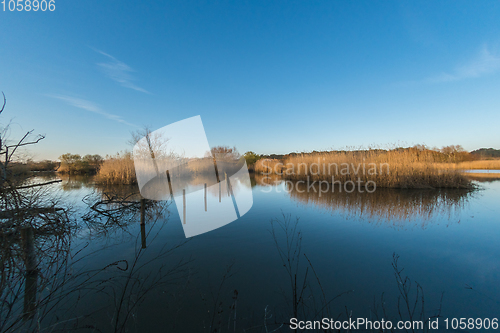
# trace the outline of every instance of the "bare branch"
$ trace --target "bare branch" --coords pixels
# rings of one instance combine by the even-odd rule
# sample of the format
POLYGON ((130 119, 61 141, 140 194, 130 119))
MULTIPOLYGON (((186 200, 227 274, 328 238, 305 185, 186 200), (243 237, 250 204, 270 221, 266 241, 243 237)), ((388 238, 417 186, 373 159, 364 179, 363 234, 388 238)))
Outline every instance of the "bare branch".
POLYGON ((53 180, 55 181, 51 181, 43 183, 42 183, 31 185, 17 187, 16 189, 24 189, 36 187, 43 186, 55 183, 59 183, 63 181, 61 180, 53 180))
MULTIPOLYGON (((1 109, 0 110, 0 115, 3 111, 5 107, 6 103, 6 101, 5 94, 2 92, 3 97, 4 101, 1 109)), ((0 151, 3 150, 3 144, 2 140, 3 134, 4 133, 0 134, 0 151)))
POLYGON ((7 150, 9 148, 14 148, 13 150, 8 157, 10 160, 17 149, 18 148, 23 146, 35 144, 44 139, 46 137, 43 135, 39 135, 37 139, 33 141, 27 142, 22 142, 35 130, 30 130, 32 131, 28 131, 18 143, 14 145, 6 146, 7 150))
POLYGON ((2 113, 5 107, 6 103, 6 98, 4 93, 2 91, 3 99, 4 99, 3 104, 0 110, 0 113, 2 113))
POLYGON ((34 216, 45 213, 54 213, 60 211, 64 211, 64 208, 56 207, 51 207, 33 208, 29 207, 31 208, 18 209, 16 210, 0 211, 0 219, 12 218, 13 217, 19 215, 28 214, 34 216))

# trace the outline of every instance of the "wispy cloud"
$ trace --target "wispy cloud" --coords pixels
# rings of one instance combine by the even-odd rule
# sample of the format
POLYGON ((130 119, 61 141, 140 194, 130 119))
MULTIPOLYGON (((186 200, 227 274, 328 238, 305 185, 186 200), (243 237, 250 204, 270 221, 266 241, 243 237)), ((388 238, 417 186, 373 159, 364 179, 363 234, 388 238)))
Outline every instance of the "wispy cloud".
POLYGON ((97 64, 106 75, 110 78, 118 83, 124 87, 132 89, 141 92, 150 94, 150 92, 132 82, 135 80, 131 73, 135 72, 131 67, 112 56, 102 51, 94 49, 98 53, 108 58, 107 62, 97 64))
POLYGON ((81 109, 101 115, 108 119, 113 120, 117 122, 131 126, 138 127, 135 125, 127 122, 117 115, 111 114, 104 111, 97 105, 87 100, 72 97, 63 95, 46 95, 49 97, 63 101, 72 106, 81 109))
POLYGON ((432 82, 449 82, 472 78, 475 78, 494 73, 500 70, 500 56, 496 55, 489 51, 485 45, 476 57, 469 62, 461 66, 459 66, 453 71, 449 73, 443 73, 437 76, 429 78, 425 81, 432 82))

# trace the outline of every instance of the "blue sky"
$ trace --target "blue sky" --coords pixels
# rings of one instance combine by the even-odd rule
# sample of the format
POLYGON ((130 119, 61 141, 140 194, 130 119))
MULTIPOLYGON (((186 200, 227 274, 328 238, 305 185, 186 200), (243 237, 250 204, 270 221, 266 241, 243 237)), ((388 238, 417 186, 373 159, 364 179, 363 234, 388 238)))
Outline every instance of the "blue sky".
POLYGON ((35 149, 28 152, 36 159, 55 159, 65 152, 111 154, 131 147, 127 145, 131 132, 145 125, 155 129, 192 116, 201 115, 210 145, 235 145, 240 152, 277 153, 358 147, 424 144, 435 146, 460 144, 469 150, 485 147, 500 148, 500 19, 500 2, 496 1, 351 1, 130 1, 56 0, 55 12, 0 12, 0 90, 6 94, 9 103, 1 118, 2 125, 12 119, 10 138, 32 129, 47 136, 35 149))

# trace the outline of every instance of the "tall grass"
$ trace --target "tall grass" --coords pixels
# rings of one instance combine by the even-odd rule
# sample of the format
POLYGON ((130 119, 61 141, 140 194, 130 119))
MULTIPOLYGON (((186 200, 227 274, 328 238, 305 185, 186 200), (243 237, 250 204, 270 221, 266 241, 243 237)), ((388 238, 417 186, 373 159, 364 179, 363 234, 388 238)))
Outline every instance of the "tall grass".
POLYGON ((360 182, 365 184, 371 181, 376 187, 389 188, 471 188, 471 182, 456 169, 441 169, 436 166, 436 160, 442 158, 433 151, 410 148, 410 149, 351 151, 342 151, 324 152, 289 155, 282 162, 278 160, 261 160, 257 162, 256 171, 263 174, 281 174, 287 179, 297 180, 324 181, 331 183, 336 182, 344 183, 352 181, 356 183, 360 182))
POLYGON ((493 170, 500 170, 500 158, 495 160, 483 160, 469 161, 457 163, 437 163, 435 166, 440 169, 447 169, 470 170, 484 169, 493 170))
POLYGON ((134 162, 131 153, 127 152, 126 153, 118 154, 106 158, 102 164, 95 178, 97 183, 104 184, 136 184, 137 182, 134 166, 134 162))
MULTIPOLYGON (((113 156, 108 156, 101 165, 95 179, 97 183, 113 185, 116 184, 137 184, 136 171, 136 166, 140 173, 150 175, 156 176, 157 172, 150 164, 135 165, 133 155, 129 152, 119 153, 113 156)), ((201 185, 207 183, 209 184, 215 180, 215 166, 213 157, 187 160, 178 159, 179 166, 171 169, 169 175, 171 179, 181 179, 192 186, 201 185)), ((236 160, 229 158, 221 158, 217 160, 218 175, 222 180, 226 175, 231 175, 237 172, 243 165, 240 160, 236 160)), ((177 191, 175 184, 172 184, 174 193, 177 191)))
POLYGON ((254 166, 254 172, 258 174, 264 174, 268 175, 273 174, 282 174, 284 169, 283 161, 282 161, 278 159, 263 159, 256 161, 256 162, 254 166))

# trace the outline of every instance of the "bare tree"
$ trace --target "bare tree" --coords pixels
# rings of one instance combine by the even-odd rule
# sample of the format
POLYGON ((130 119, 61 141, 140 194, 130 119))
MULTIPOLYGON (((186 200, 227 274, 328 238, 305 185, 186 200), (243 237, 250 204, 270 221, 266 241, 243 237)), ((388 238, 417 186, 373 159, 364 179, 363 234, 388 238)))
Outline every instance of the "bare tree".
MULTIPOLYGON (((6 316, 0 322, 0 331, 14 331, 13 327, 19 323, 21 319, 32 318, 35 308, 41 303, 37 290, 43 290, 46 282, 50 280, 48 272, 53 272, 53 262, 68 251, 68 241, 70 229, 74 224, 68 213, 69 207, 63 208, 60 204, 60 200, 53 194, 50 185, 60 180, 41 182, 24 170, 19 170, 18 155, 22 147, 34 145, 44 139, 45 135, 34 135, 32 130, 28 131, 19 140, 9 140, 10 123, 4 126, 0 126, 0 235, 3 241, 0 250, 0 312, 6 316), (24 309, 18 309, 19 300, 24 293, 24 309)), ((6 97, 2 92, 3 100, 0 115, 4 112, 6 104, 6 97)))
POLYGON ((211 147, 211 152, 212 156, 216 156, 219 158, 228 158, 236 160, 240 158, 241 156, 237 150, 236 147, 222 146, 211 147))
MULTIPOLYGON (((41 224, 50 224, 64 220, 60 213, 64 211, 62 207, 57 207, 57 200, 47 195, 46 186, 59 181, 60 180, 45 182, 35 182, 29 177, 16 169, 13 161, 15 161, 20 148, 23 147, 36 144, 46 137, 43 135, 33 135, 34 130, 27 131, 19 140, 8 140, 10 123, 0 129, 0 228, 11 227, 15 226, 20 227, 29 223, 41 222, 41 224)), ((2 92, 3 102, 0 112, 0 116, 3 112, 6 105, 6 98, 2 92)))

